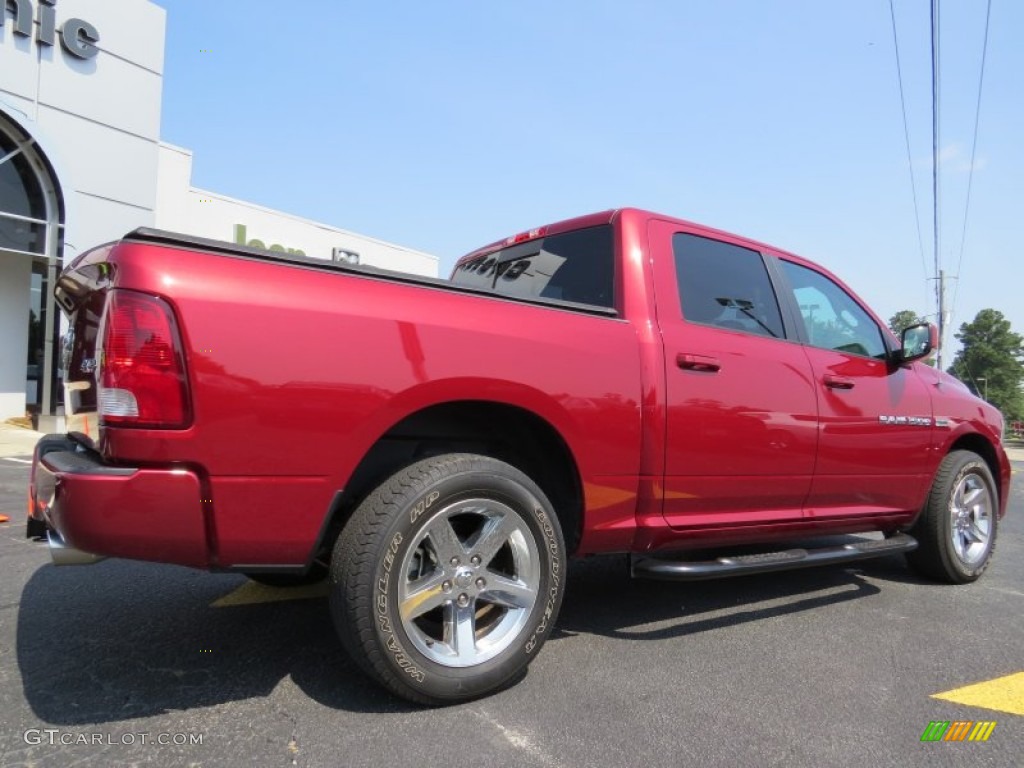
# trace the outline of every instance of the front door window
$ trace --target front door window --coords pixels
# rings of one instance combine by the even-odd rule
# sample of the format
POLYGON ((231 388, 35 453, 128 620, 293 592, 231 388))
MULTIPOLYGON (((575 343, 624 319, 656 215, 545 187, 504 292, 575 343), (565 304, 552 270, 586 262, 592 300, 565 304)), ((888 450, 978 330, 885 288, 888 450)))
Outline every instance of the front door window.
POLYGON ((880 359, 885 358, 886 350, 880 330, 865 310, 841 288, 822 274, 784 259, 781 263, 786 275, 792 286, 795 301, 799 308, 810 346, 839 352, 880 359))

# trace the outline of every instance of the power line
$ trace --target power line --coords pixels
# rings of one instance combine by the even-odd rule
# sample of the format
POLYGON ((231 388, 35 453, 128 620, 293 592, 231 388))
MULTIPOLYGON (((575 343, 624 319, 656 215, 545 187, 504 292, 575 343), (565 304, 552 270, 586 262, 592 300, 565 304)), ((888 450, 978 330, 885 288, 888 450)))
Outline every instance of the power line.
MULTIPOLYGON (((916 229, 923 273, 926 279, 925 285, 927 286, 928 271, 924 249, 919 209, 910 143, 901 64, 898 42, 897 29, 894 7, 894 0, 889 0, 894 48, 903 123, 908 166, 915 217, 916 229)), ((928 292, 926 287, 925 292, 926 298, 925 309, 927 309, 927 301, 928 292)))
POLYGON ((945 326, 945 317, 943 282, 941 272, 940 243, 940 224, 939 213, 940 209, 939 158, 940 73, 939 64, 939 37, 940 31, 939 0, 931 0, 931 26, 932 102, 932 175, 934 263, 935 275, 940 278, 937 284, 936 298, 938 306, 938 315, 939 347, 937 351, 937 367, 942 369, 942 354, 945 326))
MULTIPOLYGON (((970 162, 961 241, 959 252, 956 275, 960 277, 965 246, 971 197, 972 184, 976 158, 976 152, 984 76, 990 25, 991 0, 988 0, 987 4, 983 44, 977 94, 976 110, 970 162)), ((955 313, 960 281, 958 280, 953 293, 952 312, 955 313)))

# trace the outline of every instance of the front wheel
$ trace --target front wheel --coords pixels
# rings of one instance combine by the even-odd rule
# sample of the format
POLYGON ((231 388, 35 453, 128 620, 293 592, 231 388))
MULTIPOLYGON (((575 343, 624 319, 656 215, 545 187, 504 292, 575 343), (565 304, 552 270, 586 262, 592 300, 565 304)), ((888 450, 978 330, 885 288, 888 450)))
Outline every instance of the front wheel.
POLYGON ((553 628, 564 592, 564 540, 553 508, 540 488, 516 468, 492 458, 470 454, 450 454, 419 461, 396 474, 371 494, 354 513, 336 543, 331 566, 331 610, 339 635, 351 655, 370 675, 401 696, 418 703, 445 704, 464 701, 499 690, 518 679, 553 628))
POLYGON ((915 570, 934 579, 951 583, 967 583, 977 580, 988 566, 995 546, 998 516, 998 497, 994 480, 986 462, 974 452, 961 450, 949 453, 940 465, 924 508, 909 534, 919 541, 918 549, 906 555, 908 562, 915 570))

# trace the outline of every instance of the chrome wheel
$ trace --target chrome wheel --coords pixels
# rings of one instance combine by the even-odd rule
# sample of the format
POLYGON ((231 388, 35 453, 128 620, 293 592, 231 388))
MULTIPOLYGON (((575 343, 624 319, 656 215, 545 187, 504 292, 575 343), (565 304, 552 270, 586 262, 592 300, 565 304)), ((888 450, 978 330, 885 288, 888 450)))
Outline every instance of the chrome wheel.
POLYGON ((987 555, 992 537, 993 525, 993 499, 989 487, 981 476, 970 472, 963 475, 956 484, 950 499, 950 523, 953 549, 959 560, 967 566, 973 566, 983 561, 987 555))
POLYGON ((518 468, 492 457, 467 452, 430 456, 395 472, 367 496, 351 515, 334 544, 331 566, 330 610, 340 638, 356 663, 369 675, 395 693, 419 704, 444 705, 468 701, 504 688, 518 681, 555 628, 565 588, 565 543, 555 509, 541 488, 518 468))
POLYGON ((493 499, 473 498, 451 504, 436 512, 424 523, 407 549, 399 571, 398 606, 403 629, 416 648, 433 662, 450 667, 468 667, 481 664, 501 653, 519 636, 538 598, 541 575, 540 559, 536 542, 525 520, 512 507, 493 499))

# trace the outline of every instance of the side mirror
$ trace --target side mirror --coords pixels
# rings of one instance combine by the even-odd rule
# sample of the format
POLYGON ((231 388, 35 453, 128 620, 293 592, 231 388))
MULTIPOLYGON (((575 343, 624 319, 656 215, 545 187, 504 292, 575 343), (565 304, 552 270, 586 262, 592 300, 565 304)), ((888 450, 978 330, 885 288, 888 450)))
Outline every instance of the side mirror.
POLYGON ((938 347, 938 328, 932 323, 921 323, 904 329, 901 337, 900 362, 912 362, 926 357, 938 347))

